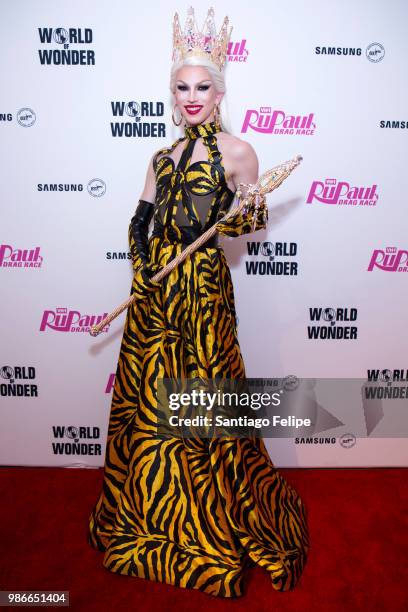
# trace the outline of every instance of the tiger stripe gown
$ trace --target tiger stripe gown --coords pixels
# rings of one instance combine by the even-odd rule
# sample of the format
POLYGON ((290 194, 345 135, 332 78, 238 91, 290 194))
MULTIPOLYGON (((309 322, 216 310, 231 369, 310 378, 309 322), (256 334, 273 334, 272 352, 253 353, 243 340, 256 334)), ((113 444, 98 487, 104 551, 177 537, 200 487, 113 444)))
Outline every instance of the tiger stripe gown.
MULTIPOLYGON (((213 242, 205 244, 163 279, 161 287, 128 308, 115 378, 107 438, 102 490, 88 520, 88 543, 104 553, 103 566, 113 572, 195 589, 217 597, 235 597, 244 594, 246 569, 256 563, 268 572, 274 590, 286 591, 296 586, 306 562, 309 545, 306 509, 299 495, 275 468, 261 438, 184 439, 179 437, 160 438, 157 434, 157 381, 161 378, 245 378, 245 370, 237 335, 233 288, 230 272, 222 248, 213 242)), ((154 228, 149 240, 150 261, 162 267, 181 251, 184 246, 216 221, 231 205, 234 195, 228 187, 215 133, 222 129, 218 122, 185 127, 185 137, 156 153, 153 162, 156 179, 154 228), (209 159, 189 164, 197 138, 202 138, 209 159), (181 141, 182 152, 177 167, 171 154, 181 141)), ((129 241, 134 270, 141 265, 129 227, 129 241)), ((237 235, 248 230, 236 226, 225 230, 227 235, 237 235)))

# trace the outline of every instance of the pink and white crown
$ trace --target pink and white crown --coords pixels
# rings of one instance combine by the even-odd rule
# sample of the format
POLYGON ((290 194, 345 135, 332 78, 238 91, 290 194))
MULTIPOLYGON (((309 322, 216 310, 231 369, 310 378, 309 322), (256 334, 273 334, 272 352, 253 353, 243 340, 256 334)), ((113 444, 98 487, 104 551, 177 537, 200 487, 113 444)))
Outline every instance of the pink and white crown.
POLYGON ((194 10, 191 6, 187 12, 187 17, 183 33, 181 29, 178 13, 175 13, 173 24, 173 51, 172 58, 173 62, 178 62, 190 55, 196 55, 209 58, 221 71, 226 61, 228 45, 232 30, 232 26, 228 29, 228 16, 225 17, 219 32, 217 36, 214 18, 214 9, 211 7, 208 11, 207 16, 202 29, 198 30, 194 14, 194 10))

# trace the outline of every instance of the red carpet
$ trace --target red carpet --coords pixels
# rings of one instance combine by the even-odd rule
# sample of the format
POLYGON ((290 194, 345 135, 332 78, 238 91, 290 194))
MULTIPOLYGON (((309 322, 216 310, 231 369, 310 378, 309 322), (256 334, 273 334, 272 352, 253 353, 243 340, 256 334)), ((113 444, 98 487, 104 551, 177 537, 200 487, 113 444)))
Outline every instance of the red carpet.
POLYGON ((408 578, 407 567, 408 523, 407 518, 408 496, 406 469, 280 469, 281 474, 297 488, 308 509, 311 544, 310 556, 299 584, 294 591, 282 593, 274 591, 264 570, 257 567, 249 570, 246 595, 232 600, 213 597, 195 590, 179 588, 111 573, 102 566, 102 553, 94 550, 86 543, 86 522, 102 483, 102 470, 44 468, 2 467, 0 471, 2 498, 0 514, 0 590, 70 590, 71 607, 75 610, 137 610, 145 612, 160 610, 192 611, 225 610, 245 611, 302 610, 349 611, 408 610, 408 578))

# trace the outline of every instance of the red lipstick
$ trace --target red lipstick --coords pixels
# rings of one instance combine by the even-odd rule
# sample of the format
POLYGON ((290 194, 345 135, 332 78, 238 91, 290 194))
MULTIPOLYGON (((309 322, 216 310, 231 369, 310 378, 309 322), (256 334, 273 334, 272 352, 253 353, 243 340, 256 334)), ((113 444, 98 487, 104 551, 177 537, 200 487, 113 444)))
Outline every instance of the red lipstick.
POLYGON ((184 107, 188 113, 194 115, 200 112, 200 110, 204 107, 201 105, 185 105, 185 107, 184 107))

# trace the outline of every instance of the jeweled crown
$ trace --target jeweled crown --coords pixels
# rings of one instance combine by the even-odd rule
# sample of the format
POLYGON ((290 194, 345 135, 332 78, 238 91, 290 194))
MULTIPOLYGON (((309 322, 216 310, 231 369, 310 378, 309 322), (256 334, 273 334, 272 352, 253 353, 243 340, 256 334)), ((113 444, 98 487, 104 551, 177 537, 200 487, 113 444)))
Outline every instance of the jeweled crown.
POLYGON ((175 13, 173 24, 173 53, 172 58, 173 62, 178 62, 191 55, 195 55, 207 57, 218 67, 221 72, 226 61, 228 45, 232 30, 232 26, 228 29, 229 18, 226 16, 217 36, 216 29, 214 17, 214 8, 209 9, 202 29, 198 30, 194 14, 194 10, 191 6, 187 12, 187 17, 183 33, 181 29, 178 13, 175 13))

